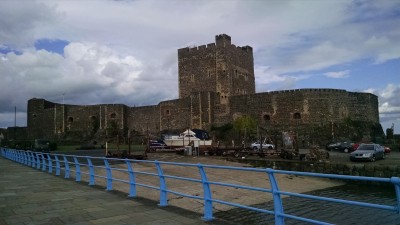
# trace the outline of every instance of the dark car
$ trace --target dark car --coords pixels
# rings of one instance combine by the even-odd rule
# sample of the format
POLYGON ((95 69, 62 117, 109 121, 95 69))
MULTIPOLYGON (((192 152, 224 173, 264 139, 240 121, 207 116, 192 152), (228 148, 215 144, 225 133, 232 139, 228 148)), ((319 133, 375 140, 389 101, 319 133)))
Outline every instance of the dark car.
POLYGON ((357 150, 351 153, 350 154, 350 160, 353 161, 369 161, 373 162, 377 160, 378 159, 384 159, 385 156, 383 147, 377 144, 361 144, 357 149, 357 150))
POLYGON ((155 151, 164 149, 168 147, 162 140, 150 140, 149 143, 149 150, 151 151, 155 151))
POLYGON ((350 152, 354 151, 353 143, 349 142, 338 142, 336 143, 328 144, 327 146, 327 150, 332 151, 338 151, 347 153, 350 152))

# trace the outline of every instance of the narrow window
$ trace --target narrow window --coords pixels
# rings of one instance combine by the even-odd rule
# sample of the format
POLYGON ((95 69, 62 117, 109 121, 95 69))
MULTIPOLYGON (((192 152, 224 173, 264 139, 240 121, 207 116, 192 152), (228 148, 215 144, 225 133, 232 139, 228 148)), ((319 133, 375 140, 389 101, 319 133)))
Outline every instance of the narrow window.
POLYGON ((299 112, 295 112, 297 113, 294 113, 293 118, 296 119, 301 119, 301 114, 299 112))
POLYGON ((73 122, 73 117, 68 117, 68 122, 71 123, 73 122))
POLYGON ((112 113, 110 116, 110 118, 115 119, 116 117, 116 113, 112 113))
POLYGON ((270 121, 270 115, 267 114, 263 116, 264 121, 270 121))

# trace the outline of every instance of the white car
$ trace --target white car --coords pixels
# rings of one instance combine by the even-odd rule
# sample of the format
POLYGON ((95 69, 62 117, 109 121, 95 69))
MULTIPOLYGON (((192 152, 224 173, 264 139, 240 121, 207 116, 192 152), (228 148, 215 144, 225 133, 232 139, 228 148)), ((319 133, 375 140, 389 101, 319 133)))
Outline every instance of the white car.
MULTIPOLYGON (((276 147, 272 144, 264 143, 262 145, 262 149, 273 149, 276 147)), ((254 150, 259 150, 260 148, 260 144, 259 142, 255 142, 251 144, 251 148, 254 150)))

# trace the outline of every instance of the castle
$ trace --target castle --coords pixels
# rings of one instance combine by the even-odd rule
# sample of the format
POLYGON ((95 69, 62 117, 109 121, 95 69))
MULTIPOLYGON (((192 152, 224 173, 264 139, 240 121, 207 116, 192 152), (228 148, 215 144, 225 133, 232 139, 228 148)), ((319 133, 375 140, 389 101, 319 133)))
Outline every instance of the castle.
POLYGON ((73 133, 84 135, 88 133, 104 130, 112 124, 122 130, 133 130, 143 133, 149 131, 154 133, 169 129, 182 130, 189 128, 195 128, 208 130, 213 126, 220 126, 231 122, 235 119, 244 115, 256 118, 259 124, 264 127, 281 131, 297 129, 303 131, 303 136, 312 135, 309 131, 322 124, 331 124, 333 134, 333 125, 347 118, 373 124, 379 124, 378 96, 368 93, 351 92, 335 89, 302 89, 255 93, 255 81, 253 55, 253 49, 249 46, 240 47, 232 44, 230 36, 223 34, 216 36, 215 43, 189 48, 178 49, 179 83, 179 99, 163 101, 156 105, 137 107, 131 107, 121 104, 73 105, 55 103, 42 99, 33 98, 28 101, 28 135, 30 139, 41 138, 53 139, 61 135, 67 135, 73 133))

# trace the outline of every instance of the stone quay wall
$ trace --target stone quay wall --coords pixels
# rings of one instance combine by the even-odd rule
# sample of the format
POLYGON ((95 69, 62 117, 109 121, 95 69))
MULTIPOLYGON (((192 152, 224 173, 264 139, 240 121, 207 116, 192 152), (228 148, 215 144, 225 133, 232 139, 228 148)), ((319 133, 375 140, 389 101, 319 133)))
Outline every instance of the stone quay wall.
POLYGON ((232 158, 227 158, 227 160, 237 161, 243 163, 247 163, 257 167, 271 168, 279 170, 284 170, 304 172, 308 172, 329 174, 350 175, 355 176, 378 177, 386 178, 391 177, 400 177, 400 165, 379 165, 357 164, 352 164, 336 162, 317 162, 295 161, 296 160, 288 161, 283 161, 277 160, 273 161, 265 160, 238 159, 232 158))

